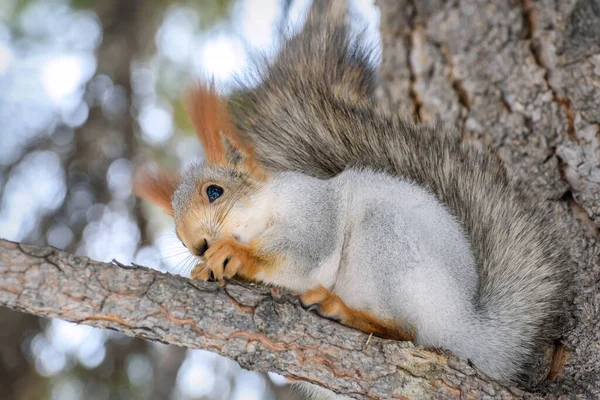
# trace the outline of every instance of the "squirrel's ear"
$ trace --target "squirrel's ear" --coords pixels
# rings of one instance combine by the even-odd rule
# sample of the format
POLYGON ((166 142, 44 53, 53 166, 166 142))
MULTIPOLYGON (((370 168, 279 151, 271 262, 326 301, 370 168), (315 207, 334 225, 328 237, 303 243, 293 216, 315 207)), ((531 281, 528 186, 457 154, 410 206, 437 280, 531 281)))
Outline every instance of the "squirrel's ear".
POLYGON ((245 151, 235 143, 233 141, 231 138, 221 133, 221 139, 223 144, 225 160, 228 165, 234 167, 238 167, 247 160, 247 155, 245 151))
POLYGON ((184 100, 185 107, 196 133, 202 144, 207 161, 212 164, 223 164, 225 161, 223 144, 220 136, 222 132, 226 132, 232 128, 228 119, 226 104, 219 96, 213 82, 199 81, 194 87, 187 91, 184 100))
POLYGON ((185 95, 185 106, 194 127, 204 149, 205 156, 209 164, 225 166, 236 168, 242 167, 249 171, 258 178, 265 177, 264 172, 253 157, 251 147, 242 142, 236 128, 235 124, 231 121, 226 100, 219 97, 213 82, 200 81, 185 95))
POLYGON ((242 169, 248 172, 258 179, 261 180, 267 178, 267 173, 256 160, 253 155, 252 149, 250 146, 246 146, 237 136, 221 134, 222 145, 223 144, 225 164, 230 167, 242 169))
POLYGON ((164 171, 159 171, 154 173, 146 169, 143 169, 135 173, 134 182, 134 191, 135 195, 161 207, 168 215, 173 216, 172 199, 174 193, 180 182, 180 177, 174 174, 164 171))

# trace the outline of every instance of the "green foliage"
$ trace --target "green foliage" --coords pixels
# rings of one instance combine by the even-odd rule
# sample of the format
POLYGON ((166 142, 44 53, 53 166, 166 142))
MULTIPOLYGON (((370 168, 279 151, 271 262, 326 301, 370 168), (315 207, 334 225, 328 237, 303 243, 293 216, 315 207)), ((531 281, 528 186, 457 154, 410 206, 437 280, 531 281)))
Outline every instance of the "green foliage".
POLYGON ((185 109, 184 105, 182 100, 178 98, 174 100, 171 104, 173 108, 173 116, 174 124, 180 129, 185 132, 193 132, 193 127, 185 109))
MULTIPOLYGON (((183 4, 195 10, 198 14, 201 29, 209 29, 229 16, 233 7, 236 2, 235 0, 184 0, 183 4)), ((161 0, 169 4, 170 0, 161 0)))
POLYGON ((71 4, 72 8, 77 9, 90 9, 95 7, 97 3, 97 0, 71 0, 71 4))

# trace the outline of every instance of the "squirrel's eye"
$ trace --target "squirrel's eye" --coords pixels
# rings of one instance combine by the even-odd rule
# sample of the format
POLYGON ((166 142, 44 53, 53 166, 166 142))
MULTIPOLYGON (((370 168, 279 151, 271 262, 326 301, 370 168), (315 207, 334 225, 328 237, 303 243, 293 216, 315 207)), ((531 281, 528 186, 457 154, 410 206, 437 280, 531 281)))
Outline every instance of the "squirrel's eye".
POLYGON ((207 187, 206 192, 208 198, 210 203, 211 203, 221 196, 223 194, 224 190, 223 188, 217 185, 211 185, 207 187))

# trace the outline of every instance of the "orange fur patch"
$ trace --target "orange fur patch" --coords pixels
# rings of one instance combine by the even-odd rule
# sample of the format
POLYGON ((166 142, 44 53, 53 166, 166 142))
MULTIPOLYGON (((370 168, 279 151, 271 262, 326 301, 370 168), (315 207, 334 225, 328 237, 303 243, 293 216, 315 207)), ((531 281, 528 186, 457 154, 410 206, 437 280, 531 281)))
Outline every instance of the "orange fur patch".
POLYGON ((322 286, 318 286, 317 288, 309 290, 301 296, 301 300, 304 306, 317 306, 318 313, 324 317, 339 320, 342 324, 367 333, 371 333, 383 337, 398 340, 407 341, 414 340, 416 333, 413 328, 408 325, 389 320, 382 319, 370 313, 352 308, 347 306, 339 296, 329 291, 322 286))
POLYGON ((188 91, 184 99, 185 107, 193 125, 197 135, 203 146, 207 160, 212 164, 222 164, 225 159, 224 149, 220 133, 228 134, 232 129, 228 114, 226 103, 218 96, 214 83, 199 82, 193 89, 188 91))
POLYGON ((134 191, 135 195, 143 199, 151 202, 161 207, 168 215, 173 216, 172 199, 174 193, 180 182, 180 177, 162 170, 154 173, 146 169, 143 169, 136 172, 134 179, 134 191))

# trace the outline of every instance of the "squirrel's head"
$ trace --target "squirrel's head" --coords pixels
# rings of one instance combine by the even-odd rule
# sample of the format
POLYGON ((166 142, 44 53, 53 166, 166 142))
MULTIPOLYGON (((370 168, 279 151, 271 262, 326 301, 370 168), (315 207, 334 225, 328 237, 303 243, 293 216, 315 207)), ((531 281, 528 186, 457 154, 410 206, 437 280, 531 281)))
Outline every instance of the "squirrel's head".
POLYGON ((249 168, 246 153, 233 145, 225 136, 223 140, 227 148, 225 153, 230 161, 225 165, 208 162, 191 166, 184 174, 172 198, 173 215, 175 219, 177 235, 188 249, 196 255, 202 255, 213 240, 231 235, 242 241, 246 241, 260 224, 261 216, 257 215, 261 207, 260 190, 264 185, 267 176, 258 168, 249 168))
POLYGON ((243 144, 236 132, 235 126, 230 122, 225 102, 218 97, 213 85, 199 85, 186 96, 186 107, 197 134, 203 144, 205 159, 203 163, 191 165, 181 177, 167 174, 163 172, 158 174, 142 173, 136 178, 135 191, 137 195, 160 206, 175 219, 177 235, 188 249, 197 256, 201 256, 213 240, 232 235, 243 241, 249 237, 255 228, 253 225, 262 218, 256 214, 261 202, 259 193, 267 179, 267 174, 255 160, 249 147, 243 144))

